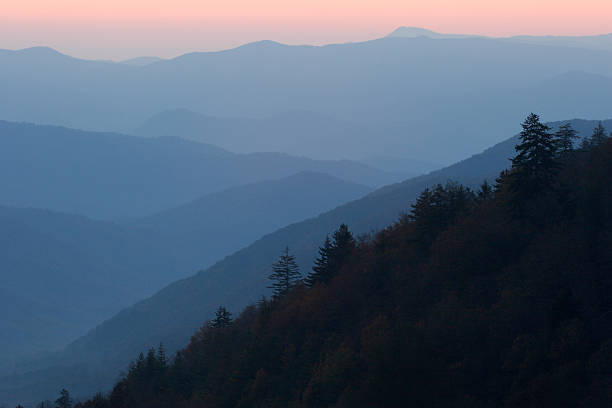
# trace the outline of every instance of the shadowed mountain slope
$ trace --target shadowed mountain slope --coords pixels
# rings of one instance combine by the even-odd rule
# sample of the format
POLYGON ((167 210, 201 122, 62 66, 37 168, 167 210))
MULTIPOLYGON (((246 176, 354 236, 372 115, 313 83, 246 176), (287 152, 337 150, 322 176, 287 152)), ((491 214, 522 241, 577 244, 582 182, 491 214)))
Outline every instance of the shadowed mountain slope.
POLYGON ((83 217, 42 210, 0 207, 0 267, 4 272, 0 278, 0 332, 11 334, 0 337, 0 346, 4 352, 0 359, 0 372, 4 374, 21 359, 60 349, 121 309, 152 294, 172 281, 190 275, 199 268, 209 265, 266 234, 288 224, 308 218, 365 195, 370 188, 346 182, 325 174, 304 172, 281 179, 251 184, 204 196, 188 204, 145 218, 126 221, 121 224, 95 221, 83 217))
MULTIPOLYGON (((317 249, 327 234, 346 222, 356 234, 370 233, 394 222, 403 213, 408 212, 413 201, 422 190, 430 186, 452 180, 472 186, 480 184, 484 178, 493 179, 509 165, 509 158, 514 156, 515 136, 463 161, 427 175, 384 187, 362 198, 305 221, 290 225, 266 236, 192 277, 175 282, 151 297, 124 310, 72 344, 53 361, 44 363, 48 371, 32 371, 7 384, 3 396, 10 390, 36 390, 36 395, 44 395, 63 384, 83 395, 111 385, 120 370, 138 353, 162 342, 171 352, 185 345, 190 337, 212 314, 218 305, 223 304, 233 312, 238 312, 246 305, 257 300, 265 293, 270 266, 276 259, 283 248, 288 245, 295 254, 303 272, 311 267, 317 249), (57 380, 53 384, 41 383, 40 378, 48 376, 50 371, 57 380), (77 368, 84 374, 77 377, 73 374, 77 368)), ((584 135, 589 135, 597 123, 592 121, 576 120, 571 123, 584 135)), ((612 120, 603 123, 612 130, 612 120)), ((554 128, 562 123, 553 123, 554 128)))

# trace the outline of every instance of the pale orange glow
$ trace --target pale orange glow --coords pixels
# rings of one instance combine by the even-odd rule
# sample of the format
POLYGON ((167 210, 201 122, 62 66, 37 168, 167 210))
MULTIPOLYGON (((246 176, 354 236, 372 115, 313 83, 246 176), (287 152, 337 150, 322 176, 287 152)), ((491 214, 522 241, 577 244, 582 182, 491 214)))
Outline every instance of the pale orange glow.
POLYGON ((225 48, 260 39, 271 39, 287 43, 304 43, 317 44, 370 39, 384 35, 401 25, 425 27, 436 31, 504 36, 520 34, 585 35, 612 32, 612 0, 455 0, 256 0, 227 0, 223 1, 183 0, 0 0, 0 48, 21 48, 34 45, 48 45, 82 57, 123 58, 150 53, 166 57, 194 50, 212 50, 225 48))

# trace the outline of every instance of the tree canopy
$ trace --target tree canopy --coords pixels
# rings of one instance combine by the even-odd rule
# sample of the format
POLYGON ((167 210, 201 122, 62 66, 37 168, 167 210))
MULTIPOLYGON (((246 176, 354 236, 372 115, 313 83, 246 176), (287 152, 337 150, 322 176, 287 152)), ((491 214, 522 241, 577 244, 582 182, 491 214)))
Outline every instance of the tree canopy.
POLYGON ((272 273, 268 276, 272 283, 269 288, 273 290, 273 294, 275 298, 281 298, 288 293, 292 287, 301 277, 298 266, 295 260, 295 256, 289 253, 289 247, 286 247, 282 254, 272 266, 272 273))
MULTIPOLYGON (((516 152, 523 157, 509 173, 501 174, 493 191, 483 186, 477 194, 454 182, 423 191, 410 214, 366 240, 355 241, 345 225, 323 243, 312 277, 337 254, 333 278, 310 286, 286 284, 292 258, 287 248, 276 263, 283 297, 248 307, 225 329, 204 326, 166 368, 154 356, 140 356, 105 399, 113 408, 186 407, 399 407, 410 406, 463 407, 609 407, 612 364, 612 233, 612 141, 607 140, 592 149, 554 157, 557 163, 536 159, 525 145, 516 152), (540 218, 538 223, 512 212, 517 178, 510 177, 524 166, 551 183, 547 188, 523 198, 540 218), (534 170, 532 159, 544 167, 534 170), (333 246, 344 248, 334 255, 333 246)), ((523 143, 530 138, 549 140, 533 116, 527 125, 523 143)))

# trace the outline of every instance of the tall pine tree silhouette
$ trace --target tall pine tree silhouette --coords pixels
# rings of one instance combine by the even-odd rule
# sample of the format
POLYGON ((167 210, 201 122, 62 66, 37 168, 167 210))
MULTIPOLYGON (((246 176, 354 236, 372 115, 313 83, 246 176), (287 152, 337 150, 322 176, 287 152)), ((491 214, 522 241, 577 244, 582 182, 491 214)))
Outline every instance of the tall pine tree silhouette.
POLYGON ((289 249, 287 246, 277 261, 272 266, 273 272, 268 276, 272 283, 268 288, 272 289, 275 298, 280 298, 286 295, 297 280, 301 278, 298 266, 295 261, 295 257, 289 253, 289 249))
POLYGON ((347 259, 356 246, 355 240, 347 225, 342 223, 339 228, 333 233, 333 245, 331 249, 328 264, 328 273, 323 277, 322 281, 325 283, 329 283, 333 277, 337 274, 345 263, 347 259))
POLYGON ((482 202, 489 200, 494 198, 495 193, 494 188, 490 185, 486 179, 485 179, 482 184, 481 184, 476 196, 477 201, 482 202))
POLYGON ((327 235, 323 245, 318 249, 319 257, 315 260, 315 264, 312 269, 312 270, 305 279, 305 284, 309 287, 314 286, 317 282, 321 282, 328 273, 329 267, 329 258, 333 249, 331 241, 327 235))
POLYGON ((531 113, 521 125, 523 129, 520 134, 520 142, 515 148, 517 154, 512 160, 512 171, 510 175, 511 188, 516 195, 516 203, 529 199, 549 189, 552 185, 556 171, 559 167, 556 157, 557 153, 557 145, 549 127, 542 123, 538 115, 531 113))
POLYGON ((603 125, 600 121, 593 131, 593 133, 591 137, 592 147, 598 146, 599 145, 604 142, 607 138, 606 130, 603 125))
POLYGON ((312 287, 317 283, 328 284, 339 271, 345 263, 347 258, 356 247, 355 239, 346 224, 341 224, 339 228, 334 232, 332 237, 333 241, 327 237, 323 245, 319 249, 319 256, 316 260, 311 272, 306 279, 307 286, 312 287))
POLYGON ((72 400, 69 393, 67 389, 62 389, 60 392, 60 396, 55 402, 55 404, 56 408, 72 408, 72 400))
POLYGON ((586 137, 583 139, 580 147, 584 150, 589 150, 597 146, 603 142, 607 139, 606 130, 600 121, 597 126, 593 129, 593 133, 590 137, 586 137))
POLYGON ((566 153, 573 150, 575 142, 579 137, 577 131, 573 129, 572 125, 568 122, 560 127, 554 136, 557 144, 557 148, 559 153, 566 153))
POLYGON ((231 314, 224 306, 219 306, 216 312, 215 318, 207 324, 211 328, 222 328, 227 327, 232 323, 231 314))

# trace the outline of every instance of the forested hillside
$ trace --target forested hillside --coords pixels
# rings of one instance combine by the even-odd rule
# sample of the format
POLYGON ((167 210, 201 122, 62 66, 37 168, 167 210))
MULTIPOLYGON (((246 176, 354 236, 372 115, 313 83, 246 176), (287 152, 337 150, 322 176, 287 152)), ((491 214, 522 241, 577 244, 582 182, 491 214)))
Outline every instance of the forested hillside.
MULTIPOLYGON (((433 173, 380 189, 363 198, 339 207, 314 218, 288 226, 268 235, 192 277, 175 282, 148 299, 124 310, 69 346, 52 360, 43 362, 18 376, 2 379, 0 386, 0 400, 9 401, 19 397, 23 401, 32 396, 42 397, 52 395, 62 386, 66 386, 78 397, 109 388, 117 377, 117 373, 140 351, 163 342, 170 355, 186 345, 190 337, 206 318, 210 318, 219 304, 223 304, 234 314, 267 292, 266 277, 272 264, 282 248, 289 246, 302 270, 310 269, 318 247, 329 233, 343 223, 348 224, 356 236, 383 228, 398 219, 401 214, 410 211, 410 206, 423 189, 453 180, 475 188, 486 178, 492 183, 500 172, 511 164, 508 159, 515 155, 514 148, 519 139, 517 135, 481 153, 454 165, 433 173)), ((584 137, 589 138, 599 122, 576 120, 568 122, 584 137)), ((567 122, 550 123, 554 131, 567 122)), ((604 121, 604 126, 612 130, 612 122, 604 121)))
MULTIPOLYGON (((100 396, 78 407, 174 407, 399 406, 478 407, 505 406, 606 407, 612 402, 612 170, 612 142, 605 133, 596 132, 573 151, 571 127, 562 128, 555 139, 534 114, 526 120, 511 170, 502 172, 493 186, 485 183, 474 191, 453 182, 422 191, 410 213, 368 239, 353 240, 343 225, 321 249, 319 258, 304 282, 294 281, 271 297, 245 309, 233 323, 222 307, 215 318, 194 335, 189 345, 169 362, 162 348, 136 360, 107 397, 100 396)), ((277 266, 290 271, 290 258, 281 257, 277 266)))

